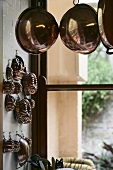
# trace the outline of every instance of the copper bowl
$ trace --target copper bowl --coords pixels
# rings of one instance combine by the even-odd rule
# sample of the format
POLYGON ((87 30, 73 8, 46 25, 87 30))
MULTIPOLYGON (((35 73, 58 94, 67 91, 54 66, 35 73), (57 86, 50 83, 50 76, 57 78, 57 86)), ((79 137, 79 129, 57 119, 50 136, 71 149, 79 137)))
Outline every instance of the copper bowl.
POLYGON ((20 143, 20 150, 18 152, 18 162, 21 168, 28 160, 29 156, 29 146, 26 140, 22 138, 21 137, 19 141, 20 143))
POLYGON ((60 25, 60 34, 62 41, 67 48, 69 48, 69 49, 79 53, 86 54, 90 53, 94 51, 98 45, 100 41, 99 31, 98 30, 97 15, 96 11, 90 6, 86 4, 78 4, 76 5, 65 13, 61 20, 60 25))
POLYGON ((113 54, 113 52, 110 52, 109 49, 113 49, 113 17, 112 19, 113 13, 113 0, 99 0, 98 7, 98 20, 99 30, 102 42, 107 49, 107 53, 109 54, 113 54))
POLYGON ((58 36, 59 31, 57 22, 56 21, 52 14, 51 14, 45 10, 39 7, 32 7, 28 8, 21 13, 16 24, 16 36, 18 43, 23 50, 29 53, 36 55, 40 53, 42 53, 46 51, 53 45, 56 40, 58 36))

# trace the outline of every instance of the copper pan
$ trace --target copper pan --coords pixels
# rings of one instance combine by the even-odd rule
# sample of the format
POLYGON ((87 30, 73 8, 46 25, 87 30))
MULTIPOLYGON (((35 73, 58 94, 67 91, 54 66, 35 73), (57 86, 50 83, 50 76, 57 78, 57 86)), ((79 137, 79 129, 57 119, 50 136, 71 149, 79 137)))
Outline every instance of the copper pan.
POLYGON ((102 42, 107 49, 106 53, 107 52, 109 54, 113 54, 113 50, 111 53, 110 49, 113 49, 113 0, 99 0, 98 7, 98 22, 99 30, 102 42))
POLYGON ((17 168, 17 169, 21 167, 28 161, 29 155, 29 147, 28 143, 25 139, 21 138, 20 137, 19 143, 20 141, 20 150, 18 152, 18 162, 20 166, 20 167, 17 168))
POLYGON ((100 41, 99 31, 98 30, 97 15, 96 11, 90 6, 86 4, 76 4, 75 6, 67 11, 62 18, 60 24, 60 34, 62 41, 67 48, 78 53, 87 54, 93 52, 97 47, 100 41))
POLYGON ((15 30, 16 36, 18 43, 23 50, 29 53, 36 55, 40 53, 42 53, 46 51, 53 45, 56 40, 58 36, 59 30, 58 25, 53 15, 48 12, 40 7, 31 7, 26 9, 20 14, 20 15, 17 21, 15 30))

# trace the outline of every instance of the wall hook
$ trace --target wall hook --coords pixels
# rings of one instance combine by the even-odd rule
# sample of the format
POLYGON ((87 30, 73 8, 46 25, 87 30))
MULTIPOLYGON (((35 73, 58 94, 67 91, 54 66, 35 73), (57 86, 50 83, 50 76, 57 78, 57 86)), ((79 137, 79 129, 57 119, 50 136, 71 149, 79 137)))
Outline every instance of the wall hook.
POLYGON ((11 132, 9 132, 9 139, 11 139, 11 132))

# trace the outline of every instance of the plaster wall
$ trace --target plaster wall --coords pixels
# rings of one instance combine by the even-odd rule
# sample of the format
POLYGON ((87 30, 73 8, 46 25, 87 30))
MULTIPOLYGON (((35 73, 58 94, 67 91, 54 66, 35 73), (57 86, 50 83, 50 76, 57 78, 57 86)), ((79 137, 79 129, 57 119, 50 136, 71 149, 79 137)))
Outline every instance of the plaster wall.
MULTIPOLYGON (((4 73, 4 77, 5 79, 6 68, 9 59, 11 60, 15 57, 16 51, 17 49, 18 51, 18 55, 22 57, 25 63, 27 69, 29 70, 29 66, 30 60, 29 62, 28 54, 23 51, 19 46, 16 40, 15 33, 15 27, 17 19, 21 12, 29 6, 29 1, 27 0, 4 0, 3 3, 3 61, 0 67, 2 70, 2 73, 4 73), (3 69, 2 69, 2 65, 3 65, 3 69)), ((30 134, 31 129, 31 125, 29 124, 25 125, 21 125, 15 120, 13 112, 6 112, 5 108, 4 107, 5 94, 3 94, 3 131, 6 139, 10 138, 9 137, 9 132, 11 132, 11 136, 13 140, 14 139, 19 140, 19 139, 16 135, 16 131, 21 134, 21 131, 23 131, 24 135, 29 138, 30 137, 31 139, 31 132, 30 134)), ((17 163, 17 158, 15 153, 4 153, 3 156, 3 170, 15 170, 17 166, 20 166, 17 163)), ((20 169, 20 170, 24 170, 26 166, 26 165, 21 168, 20 169)), ((24 97, 22 96, 24 95, 20 94, 20 98, 24 97)), ((16 98, 18 96, 14 95, 12 95, 16 98)), ((2 78, 3 80, 3 76, 2 74, 2 78)), ((0 47, 1 49, 1 44, 0 47)))

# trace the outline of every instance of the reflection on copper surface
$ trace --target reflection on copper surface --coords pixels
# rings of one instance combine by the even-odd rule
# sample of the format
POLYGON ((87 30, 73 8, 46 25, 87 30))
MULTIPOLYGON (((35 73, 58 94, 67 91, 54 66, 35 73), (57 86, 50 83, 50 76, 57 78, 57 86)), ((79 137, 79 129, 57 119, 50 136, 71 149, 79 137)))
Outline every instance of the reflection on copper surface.
POLYGON ((112 20, 113 12, 113 2, 112 0, 106 1, 108 0, 100 0, 98 4, 98 20, 99 30, 101 38, 101 39, 103 43, 106 47, 113 48, 113 41, 112 37, 113 33, 113 20, 112 22, 113 18, 112 20))
POLYGON ((85 54, 86 53, 90 53, 94 51, 98 45, 99 43, 100 38, 98 30, 97 19, 97 15, 94 9, 88 5, 84 4, 78 4, 66 12, 61 20, 60 25, 60 35, 63 42, 69 49, 74 51, 77 52, 85 54))
POLYGON ((47 51, 55 42, 58 36, 59 31, 57 22, 56 21, 52 14, 42 9, 37 7, 38 8, 29 8, 22 12, 22 13, 19 17, 16 26, 16 37, 18 42, 22 49, 29 53, 34 54, 38 54, 47 51))

